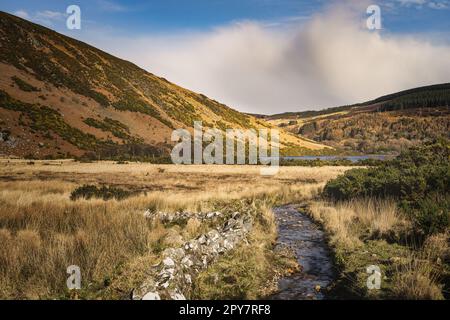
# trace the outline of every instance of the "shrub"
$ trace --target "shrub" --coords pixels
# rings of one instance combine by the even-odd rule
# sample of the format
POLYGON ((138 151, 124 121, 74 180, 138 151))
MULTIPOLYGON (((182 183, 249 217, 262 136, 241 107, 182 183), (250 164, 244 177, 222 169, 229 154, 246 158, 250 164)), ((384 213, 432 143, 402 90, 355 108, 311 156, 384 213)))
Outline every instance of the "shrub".
POLYGON ((88 200, 92 198, 100 198, 104 200, 116 199, 117 200, 122 200, 136 194, 137 192, 130 191, 115 187, 109 187, 103 186, 99 188, 93 185, 84 185, 77 188, 71 193, 70 199, 74 201, 78 199, 83 198, 88 200))
POLYGON ((443 193, 448 192, 448 185, 450 185, 450 166, 448 160, 450 156, 449 147, 443 143, 436 143, 438 144, 429 145, 418 148, 413 148, 403 153, 396 159, 384 163, 377 167, 366 169, 354 169, 347 172, 343 175, 334 180, 328 182, 324 189, 324 193, 327 197, 339 200, 345 200, 361 196, 393 197, 401 200, 414 201, 418 198, 424 198, 426 194, 435 191, 443 193))
POLYGON ((409 205, 405 205, 404 211, 409 212, 412 216, 417 229, 421 231, 425 234, 435 234, 443 232, 449 226, 450 218, 450 195, 446 195, 432 194, 423 199, 419 199, 413 208, 409 205))
POLYGON ((110 132, 116 137, 128 142, 133 143, 142 143, 144 139, 132 136, 128 127, 119 121, 111 119, 112 118, 105 117, 103 121, 101 121, 91 118, 86 118, 83 122, 92 127, 97 128, 105 132, 110 132))
POLYGON ((23 91, 29 92, 33 92, 40 91, 39 89, 35 87, 23 80, 15 76, 14 75, 11 79, 16 83, 19 88, 23 91))
POLYGON ((347 171, 344 175, 328 182, 324 189, 323 195, 328 198, 336 200, 348 200, 360 197, 393 198, 400 203, 403 210, 412 220, 419 231, 427 235, 441 231, 449 226, 449 202, 450 168, 449 159, 450 155, 448 142, 443 141, 414 148, 403 153, 396 159, 387 162, 377 167, 366 169, 355 169, 347 171))

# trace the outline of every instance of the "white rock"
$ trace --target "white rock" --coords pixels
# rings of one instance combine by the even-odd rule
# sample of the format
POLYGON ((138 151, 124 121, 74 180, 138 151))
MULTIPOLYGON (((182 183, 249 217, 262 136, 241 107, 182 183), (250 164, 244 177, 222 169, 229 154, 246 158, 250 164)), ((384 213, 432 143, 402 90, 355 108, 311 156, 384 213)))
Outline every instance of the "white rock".
POLYGON ((189 267, 190 267, 194 264, 193 263, 189 257, 187 256, 183 258, 181 262, 184 266, 189 267))
POLYGON ((148 208, 144 213, 144 217, 147 218, 151 218, 152 214, 152 213, 148 208))
POLYGON ((168 267, 174 267, 175 265, 175 263, 172 258, 168 257, 163 260, 163 264, 168 267))
POLYGON ((205 236, 206 235, 201 235, 199 239, 198 240, 199 243, 201 244, 205 244, 207 240, 205 236))
POLYGON ((166 269, 166 272, 172 275, 174 274, 175 270, 174 268, 168 268, 170 269, 166 269))
POLYGON ((161 299, 158 293, 156 292, 149 292, 143 296, 142 300, 161 300, 161 299))
POLYGON ((233 249, 233 247, 232 242, 231 244, 228 240, 224 240, 223 245, 227 250, 229 250, 233 249))
POLYGON ((217 240, 220 236, 220 235, 216 230, 212 230, 207 234, 209 239, 212 241, 213 241, 217 240))
POLYGON ((183 294, 179 293, 173 293, 175 294, 171 294, 171 298, 174 300, 186 300, 185 296, 183 294))

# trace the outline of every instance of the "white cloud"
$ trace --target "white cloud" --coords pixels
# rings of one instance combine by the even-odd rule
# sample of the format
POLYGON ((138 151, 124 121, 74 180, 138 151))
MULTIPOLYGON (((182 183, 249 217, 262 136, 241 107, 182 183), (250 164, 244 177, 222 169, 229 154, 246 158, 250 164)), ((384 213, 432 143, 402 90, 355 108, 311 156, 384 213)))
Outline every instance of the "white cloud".
POLYGON ((436 2, 438 1, 433 1, 428 4, 428 5, 430 8, 438 10, 442 10, 449 9, 450 7, 450 2, 448 1, 436 2))
POLYGON ((362 27, 365 23, 352 11, 333 9, 287 29, 268 28, 261 24, 253 22, 238 23, 202 33, 189 33, 166 36, 151 36, 131 38, 105 37, 104 33, 92 42, 107 50, 175 83, 205 94, 240 110, 258 113, 274 113, 327 107, 364 101, 389 93, 418 86, 450 81, 450 46, 434 44, 419 37, 371 32, 362 27))
POLYGON ((420 9, 423 5, 427 5, 429 8, 438 10, 449 9, 450 7, 450 2, 447 0, 437 0, 433 1, 425 0, 397 0, 401 6, 405 6, 409 7, 411 6, 415 6, 420 9))
POLYGON ((14 12, 14 16, 15 15, 24 19, 30 19, 30 17, 28 13, 24 10, 18 10, 14 12))
POLYGON ((37 22, 48 26, 52 26, 55 21, 61 21, 64 19, 65 15, 64 13, 55 11, 47 10, 43 10, 45 11, 39 11, 34 15, 33 20, 37 22))
POLYGON ((422 5, 426 3, 426 0, 397 0, 400 4, 405 6, 418 5, 422 5))
POLYGON ((65 16, 64 15, 63 13, 49 10, 44 10, 46 11, 38 11, 36 15, 38 17, 50 19, 60 19, 65 16))
POLYGON ((105 0, 98 0, 97 2, 100 8, 105 11, 112 12, 122 12, 127 11, 127 8, 121 5, 111 1, 105 0))
POLYGON ((24 19, 25 19, 41 24, 48 26, 53 26, 54 22, 58 21, 62 21, 65 19, 66 15, 65 13, 54 11, 49 10, 39 11, 32 13, 28 13, 27 11, 23 10, 18 10, 13 13, 13 14, 24 19))

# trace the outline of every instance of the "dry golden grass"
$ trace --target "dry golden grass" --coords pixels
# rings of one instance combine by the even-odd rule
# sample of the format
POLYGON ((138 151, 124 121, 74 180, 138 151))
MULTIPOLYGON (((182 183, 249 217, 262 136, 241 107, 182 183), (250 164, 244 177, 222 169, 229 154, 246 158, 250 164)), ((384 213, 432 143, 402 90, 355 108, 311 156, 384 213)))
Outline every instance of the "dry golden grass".
POLYGON ((396 272, 394 276, 394 282, 393 293, 397 296, 407 300, 440 300, 444 299, 442 292, 442 288, 438 285, 438 280, 436 272, 428 261, 420 259, 414 256, 411 256, 409 262, 405 265, 401 266, 396 272))
POLYGON ((52 297, 56 293, 63 294, 67 267, 74 264, 82 268, 84 278, 99 283, 108 278, 116 266, 137 255, 141 255, 151 249, 151 232, 144 217, 116 204, 62 203, 40 203, 38 199, 33 203, 17 206, 1 203, 1 222, 0 277, 2 297, 29 298, 39 298, 52 297))
POLYGON ((440 300, 444 299, 442 291, 442 287, 439 283, 440 269, 444 261, 450 254, 450 245, 449 247, 450 234, 448 232, 440 234, 432 235, 426 240, 422 248, 416 252, 412 252, 408 258, 406 263, 398 267, 394 275, 395 281, 393 290, 395 294, 406 299, 418 299, 422 300, 427 299, 440 300))
POLYGON ((382 235, 387 233, 397 226, 401 225, 405 226, 409 223, 397 212, 395 201, 386 200, 360 199, 348 202, 339 203, 335 205, 331 205, 321 202, 316 202, 311 205, 310 215, 317 221, 323 224, 325 229, 330 233, 330 237, 332 245, 341 245, 349 249, 355 249, 362 244, 361 237, 363 233, 369 237, 375 234, 382 235))
MULTIPOLYGON (((136 282, 145 268, 143 261, 155 261, 163 249, 195 236, 204 231, 205 226, 192 219, 183 229, 176 226, 168 229, 159 223, 151 224, 143 217, 143 212, 148 209, 172 212, 179 210, 197 211, 214 209, 218 206, 242 199, 275 199, 286 202, 315 196, 327 180, 343 172, 346 168, 334 167, 314 168, 282 167, 279 174, 273 177, 260 177, 258 166, 189 166, 134 164, 117 165, 111 162, 89 163, 79 163, 68 161, 36 161, 33 166, 22 160, 1 160, 0 165, 0 267, 0 298, 36 299, 41 298, 68 298, 68 293, 65 287, 67 277, 66 268, 74 264, 80 266, 82 273, 82 298, 102 298, 102 291, 115 287, 114 293, 109 292, 108 297, 123 298, 136 282), (106 185, 141 191, 139 195, 121 201, 97 199, 70 201, 70 192, 82 184, 106 185)), ((274 233, 275 227, 269 201, 261 207, 262 219, 266 232, 274 233)))
POLYGON ((366 295, 371 298, 382 297, 392 297, 404 299, 443 299, 442 288, 439 284, 439 275, 442 263, 450 251, 448 234, 441 234, 429 237, 423 246, 419 248, 412 244, 408 245, 389 244, 384 239, 399 233, 406 234, 411 228, 411 223, 400 214, 394 201, 388 200, 379 200, 367 198, 346 202, 339 202, 335 204, 329 204, 322 202, 312 202, 309 213, 316 221, 321 223, 329 235, 329 242, 334 249, 340 263, 343 275, 356 273, 356 277, 350 277, 345 280, 347 287, 361 295, 366 295), (372 263, 383 267, 384 272, 391 275, 385 284, 383 292, 368 292, 365 286, 365 268, 372 263))

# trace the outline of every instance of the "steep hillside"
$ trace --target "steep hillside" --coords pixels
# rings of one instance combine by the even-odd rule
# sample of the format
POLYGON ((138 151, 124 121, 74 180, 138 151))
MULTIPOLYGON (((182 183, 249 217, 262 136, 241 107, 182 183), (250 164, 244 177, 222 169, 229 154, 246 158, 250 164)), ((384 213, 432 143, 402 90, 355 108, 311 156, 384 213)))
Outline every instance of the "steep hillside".
POLYGON ((450 83, 442 84, 412 89, 384 96, 371 101, 350 106, 345 106, 316 111, 310 111, 280 114, 266 117, 266 121, 306 138, 335 147, 340 150, 369 153, 397 152, 405 148, 431 140, 442 138, 450 138, 450 83))
MULTIPOLYGON (((0 155, 28 156, 36 158, 78 156, 88 153, 104 157, 112 157, 117 155, 150 156, 167 154, 171 147, 170 135, 174 128, 193 128, 193 121, 203 121, 204 127, 229 128, 257 128, 269 125, 265 122, 241 113, 203 95, 181 88, 130 63, 115 57, 86 44, 6 13, 0 12, 0 155)), ((322 145, 302 140, 295 136, 283 135, 283 146, 316 149, 323 149, 322 145)))

